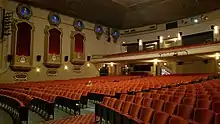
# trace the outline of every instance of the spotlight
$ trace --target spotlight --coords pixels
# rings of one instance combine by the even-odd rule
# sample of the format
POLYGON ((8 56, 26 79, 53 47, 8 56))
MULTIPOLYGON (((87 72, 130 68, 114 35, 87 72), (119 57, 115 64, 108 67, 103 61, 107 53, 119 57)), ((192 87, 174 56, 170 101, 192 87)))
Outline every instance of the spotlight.
POLYGON ((194 23, 198 23, 200 21, 198 19, 194 19, 193 21, 194 23))

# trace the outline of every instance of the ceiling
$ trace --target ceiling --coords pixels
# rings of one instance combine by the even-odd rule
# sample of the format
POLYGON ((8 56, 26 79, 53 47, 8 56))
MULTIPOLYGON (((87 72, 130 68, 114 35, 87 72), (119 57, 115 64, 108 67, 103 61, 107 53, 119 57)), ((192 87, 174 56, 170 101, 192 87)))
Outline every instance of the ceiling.
POLYGON ((98 23, 109 27, 122 29, 138 27, 146 25, 157 24, 176 20, 190 17, 198 15, 215 10, 220 8, 220 0, 14 0, 16 1, 32 5, 38 7, 62 13, 67 15, 72 16, 85 20, 95 23, 98 23))

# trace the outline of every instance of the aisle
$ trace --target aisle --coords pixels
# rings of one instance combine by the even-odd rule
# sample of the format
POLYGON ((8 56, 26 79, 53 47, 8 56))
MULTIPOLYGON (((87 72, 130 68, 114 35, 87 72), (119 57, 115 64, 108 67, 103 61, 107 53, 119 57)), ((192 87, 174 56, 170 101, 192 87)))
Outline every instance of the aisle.
POLYGON ((13 124, 13 121, 10 115, 4 111, 5 110, 0 109, 0 124, 13 124))

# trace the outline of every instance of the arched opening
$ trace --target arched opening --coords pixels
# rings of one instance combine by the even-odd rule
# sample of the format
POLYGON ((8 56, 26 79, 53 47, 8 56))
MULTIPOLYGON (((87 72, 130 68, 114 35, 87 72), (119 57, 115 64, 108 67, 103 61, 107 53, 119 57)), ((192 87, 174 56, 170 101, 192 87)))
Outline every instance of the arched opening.
POLYGON ((84 58, 83 54, 84 56, 83 52, 84 54, 84 39, 85 39, 83 35, 79 33, 78 33, 74 35, 75 41, 75 51, 73 51, 79 54, 80 54, 81 57, 84 58))
POLYGON ((17 40, 16 51, 16 55, 21 56, 30 56, 31 52, 31 43, 32 37, 31 39, 32 35, 32 29, 33 27, 29 24, 25 22, 20 22, 22 23, 18 23, 17 26, 17 40))
POLYGON ((60 42, 61 38, 60 40, 61 34, 61 33, 58 29, 54 28, 52 29, 50 29, 49 32, 49 54, 54 54, 59 55, 61 51, 60 50, 60 42))

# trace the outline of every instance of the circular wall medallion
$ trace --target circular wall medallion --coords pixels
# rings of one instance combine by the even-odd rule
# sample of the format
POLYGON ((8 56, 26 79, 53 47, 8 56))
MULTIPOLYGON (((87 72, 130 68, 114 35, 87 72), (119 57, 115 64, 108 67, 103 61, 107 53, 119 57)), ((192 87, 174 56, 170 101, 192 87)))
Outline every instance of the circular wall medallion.
POLYGON ((30 6, 23 4, 19 4, 17 7, 16 11, 18 16, 19 16, 19 18, 25 19, 29 20, 32 15, 32 11, 30 6))
POLYGON ((95 25, 94 30, 96 34, 102 35, 104 31, 103 32, 103 27, 100 25, 95 25))
POLYGON ((51 25, 59 26, 60 22, 61 24, 61 19, 58 13, 54 12, 50 12, 48 16, 48 20, 51 25))
POLYGON ((52 55, 52 61, 56 61, 57 59, 56 55, 52 55))
POLYGON ((117 42, 118 37, 119 39, 120 34, 119 30, 115 29, 112 29, 112 36, 115 42, 116 40, 117 42))
POLYGON ((81 20, 75 19, 74 22, 74 27, 76 31, 82 31, 84 28, 84 24, 81 20))

